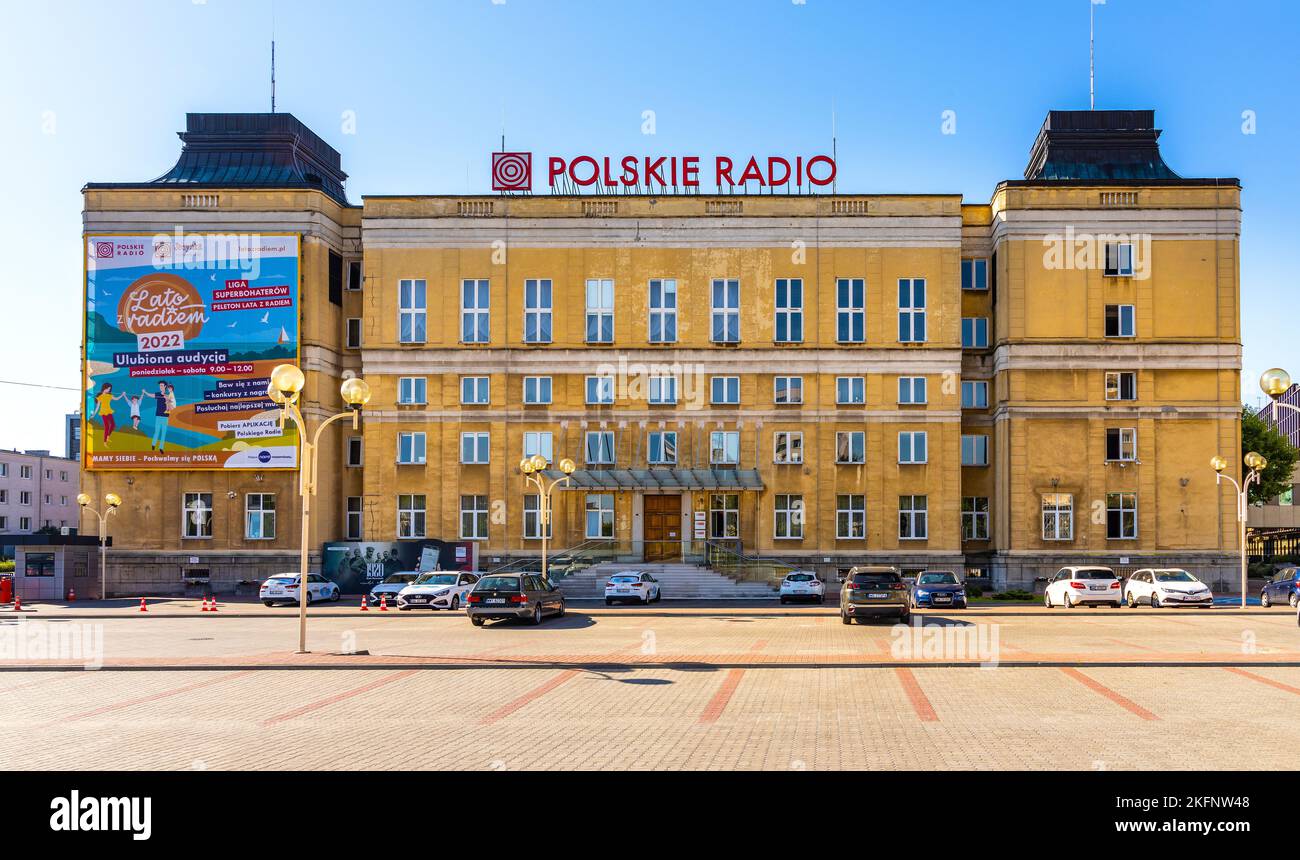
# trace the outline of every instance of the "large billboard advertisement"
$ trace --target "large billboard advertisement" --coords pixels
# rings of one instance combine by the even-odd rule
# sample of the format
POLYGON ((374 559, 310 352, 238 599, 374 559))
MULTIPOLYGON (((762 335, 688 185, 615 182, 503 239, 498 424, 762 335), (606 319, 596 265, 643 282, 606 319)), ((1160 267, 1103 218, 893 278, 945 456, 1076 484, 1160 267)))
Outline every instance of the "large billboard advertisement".
POLYGON ((281 429, 276 406, 266 395, 271 369, 282 362, 298 362, 300 243, 298 235, 176 233, 155 235, 87 235, 83 431, 83 465, 90 470, 294 469, 297 465, 298 437, 291 421, 281 429))

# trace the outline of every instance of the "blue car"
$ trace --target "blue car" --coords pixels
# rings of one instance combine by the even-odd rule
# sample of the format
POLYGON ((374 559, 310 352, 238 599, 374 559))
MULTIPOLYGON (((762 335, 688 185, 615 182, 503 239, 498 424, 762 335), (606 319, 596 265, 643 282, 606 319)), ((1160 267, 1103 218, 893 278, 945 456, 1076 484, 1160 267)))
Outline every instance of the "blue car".
POLYGON ((1294 567, 1287 567, 1276 572, 1270 580, 1266 581, 1260 595, 1261 606, 1268 607, 1275 604, 1286 603, 1295 609, 1300 603, 1300 568, 1294 567))
POLYGON ((964 585, 954 573, 949 571, 927 571, 919 574, 911 592, 912 608, 928 607, 933 608, 967 608, 967 599, 964 585))

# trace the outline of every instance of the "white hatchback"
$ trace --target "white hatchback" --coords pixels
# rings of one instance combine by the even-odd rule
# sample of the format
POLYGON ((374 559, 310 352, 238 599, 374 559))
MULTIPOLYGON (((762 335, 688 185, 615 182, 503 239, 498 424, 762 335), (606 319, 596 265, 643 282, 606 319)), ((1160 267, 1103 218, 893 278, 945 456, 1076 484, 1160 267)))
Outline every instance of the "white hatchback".
POLYGON ((793 571, 786 575, 780 586, 780 603, 785 604, 792 601, 804 600, 824 603, 825 591, 825 583, 818 579, 814 571, 793 571))
POLYGON ((635 601, 647 604, 661 599, 660 583, 650 574, 635 569, 614 574, 607 580, 605 588, 605 605, 611 605, 616 601, 635 601))
POLYGON ((1142 604, 1148 604, 1154 608, 1174 606, 1212 606, 1214 599, 1211 589, 1187 571, 1180 569, 1142 569, 1137 571, 1128 579, 1124 589, 1127 605, 1132 608, 1142 604))
POLYGON ((466 597, 478 580, 477 576, 471 573, 451 571, 436 571, 422 573, 410 584, 401 589, 397 596, 397 608, 402 611, 419 608, 459 610, 466 601, 466 597))
MULTIPOLYGON (((299 573, 287 573, 270 577, 260 586, 259 597, 268 608, 278 602, 298 603, 299 581, 299 573)), ((341 592, 337 584, 317 574, 308 574, 307 604, 325 601, 338 602, 341 598, 341 592)))
POLYGON ((1093 606, 1103 604, 1119 608, 1122 602, 1121 586, 1112 569, 1104 567, 1067 567, 1061 569, 1049 582, 1044 593, 1044 603, 1049 608, 1060 606, 1070 608, 1082 605, 1093 606))

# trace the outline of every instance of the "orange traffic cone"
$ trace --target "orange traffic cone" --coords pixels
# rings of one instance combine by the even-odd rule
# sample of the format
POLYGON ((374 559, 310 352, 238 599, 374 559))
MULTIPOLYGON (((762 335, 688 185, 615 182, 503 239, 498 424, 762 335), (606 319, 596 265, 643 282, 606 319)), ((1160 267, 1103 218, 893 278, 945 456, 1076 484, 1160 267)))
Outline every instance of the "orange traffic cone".
POLYGON ((74 602, 76 598, 75 588, 70 587, 67 598, 68 602, 74 602))
POLYGON ((147 612, 147 607, 145 598, 141 596, 139 610, 141 612, 147 612))
POLYGON ((388 609, 386 599, 386 594, 381 594, 380 611, 385 613, 388 609))
POLYGON ((218 612, 217 600, 216 600, 215 594, 210 597, 210 607, 209 611, 214 613, 218 612))
POLYGON ((208 606, 208 597, 204 596, 202 600, 201 612, 205 613, 209 611, 208 606))
POLYGON ((368 602, 367 598, 364 594, 361 599, 360 608, 360 612, 368 612, 368 602))
POLYGON ((21 598, 19 595, 15 595, 13 611, 17 612, 22 611, 22 607, 21 598))

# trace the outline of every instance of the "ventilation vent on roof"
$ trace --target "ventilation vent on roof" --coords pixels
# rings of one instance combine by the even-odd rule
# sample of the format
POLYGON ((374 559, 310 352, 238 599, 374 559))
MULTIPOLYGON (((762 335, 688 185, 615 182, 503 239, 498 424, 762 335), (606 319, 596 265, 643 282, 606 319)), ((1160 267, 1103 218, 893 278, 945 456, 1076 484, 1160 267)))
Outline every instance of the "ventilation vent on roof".
POLYGON ((210 209, 219 207, 219 195, 215 194, 182 194, 182 208, 191 209, 210 209))
POLYGON ((464 217, 490 217, 493 213, 493 201, 459 201, 457 205, 458 209, 458 215, 464 217))
POLYGON ((1134 191, 1108 191, 1100 193, 1100 203, 1102 207, 1115 208, 1135 208, 1138 204, 1138 192, 1134 191))
POLYGON ((742 201, 705 201, 705 211, 706 215, 734 215, 741 214, 743 205, 742 201))
POLYGON ((618 201, 583 201, 582 206, 583 215, 586 217, 603 217, 616 215, 618 210, 618 201))

